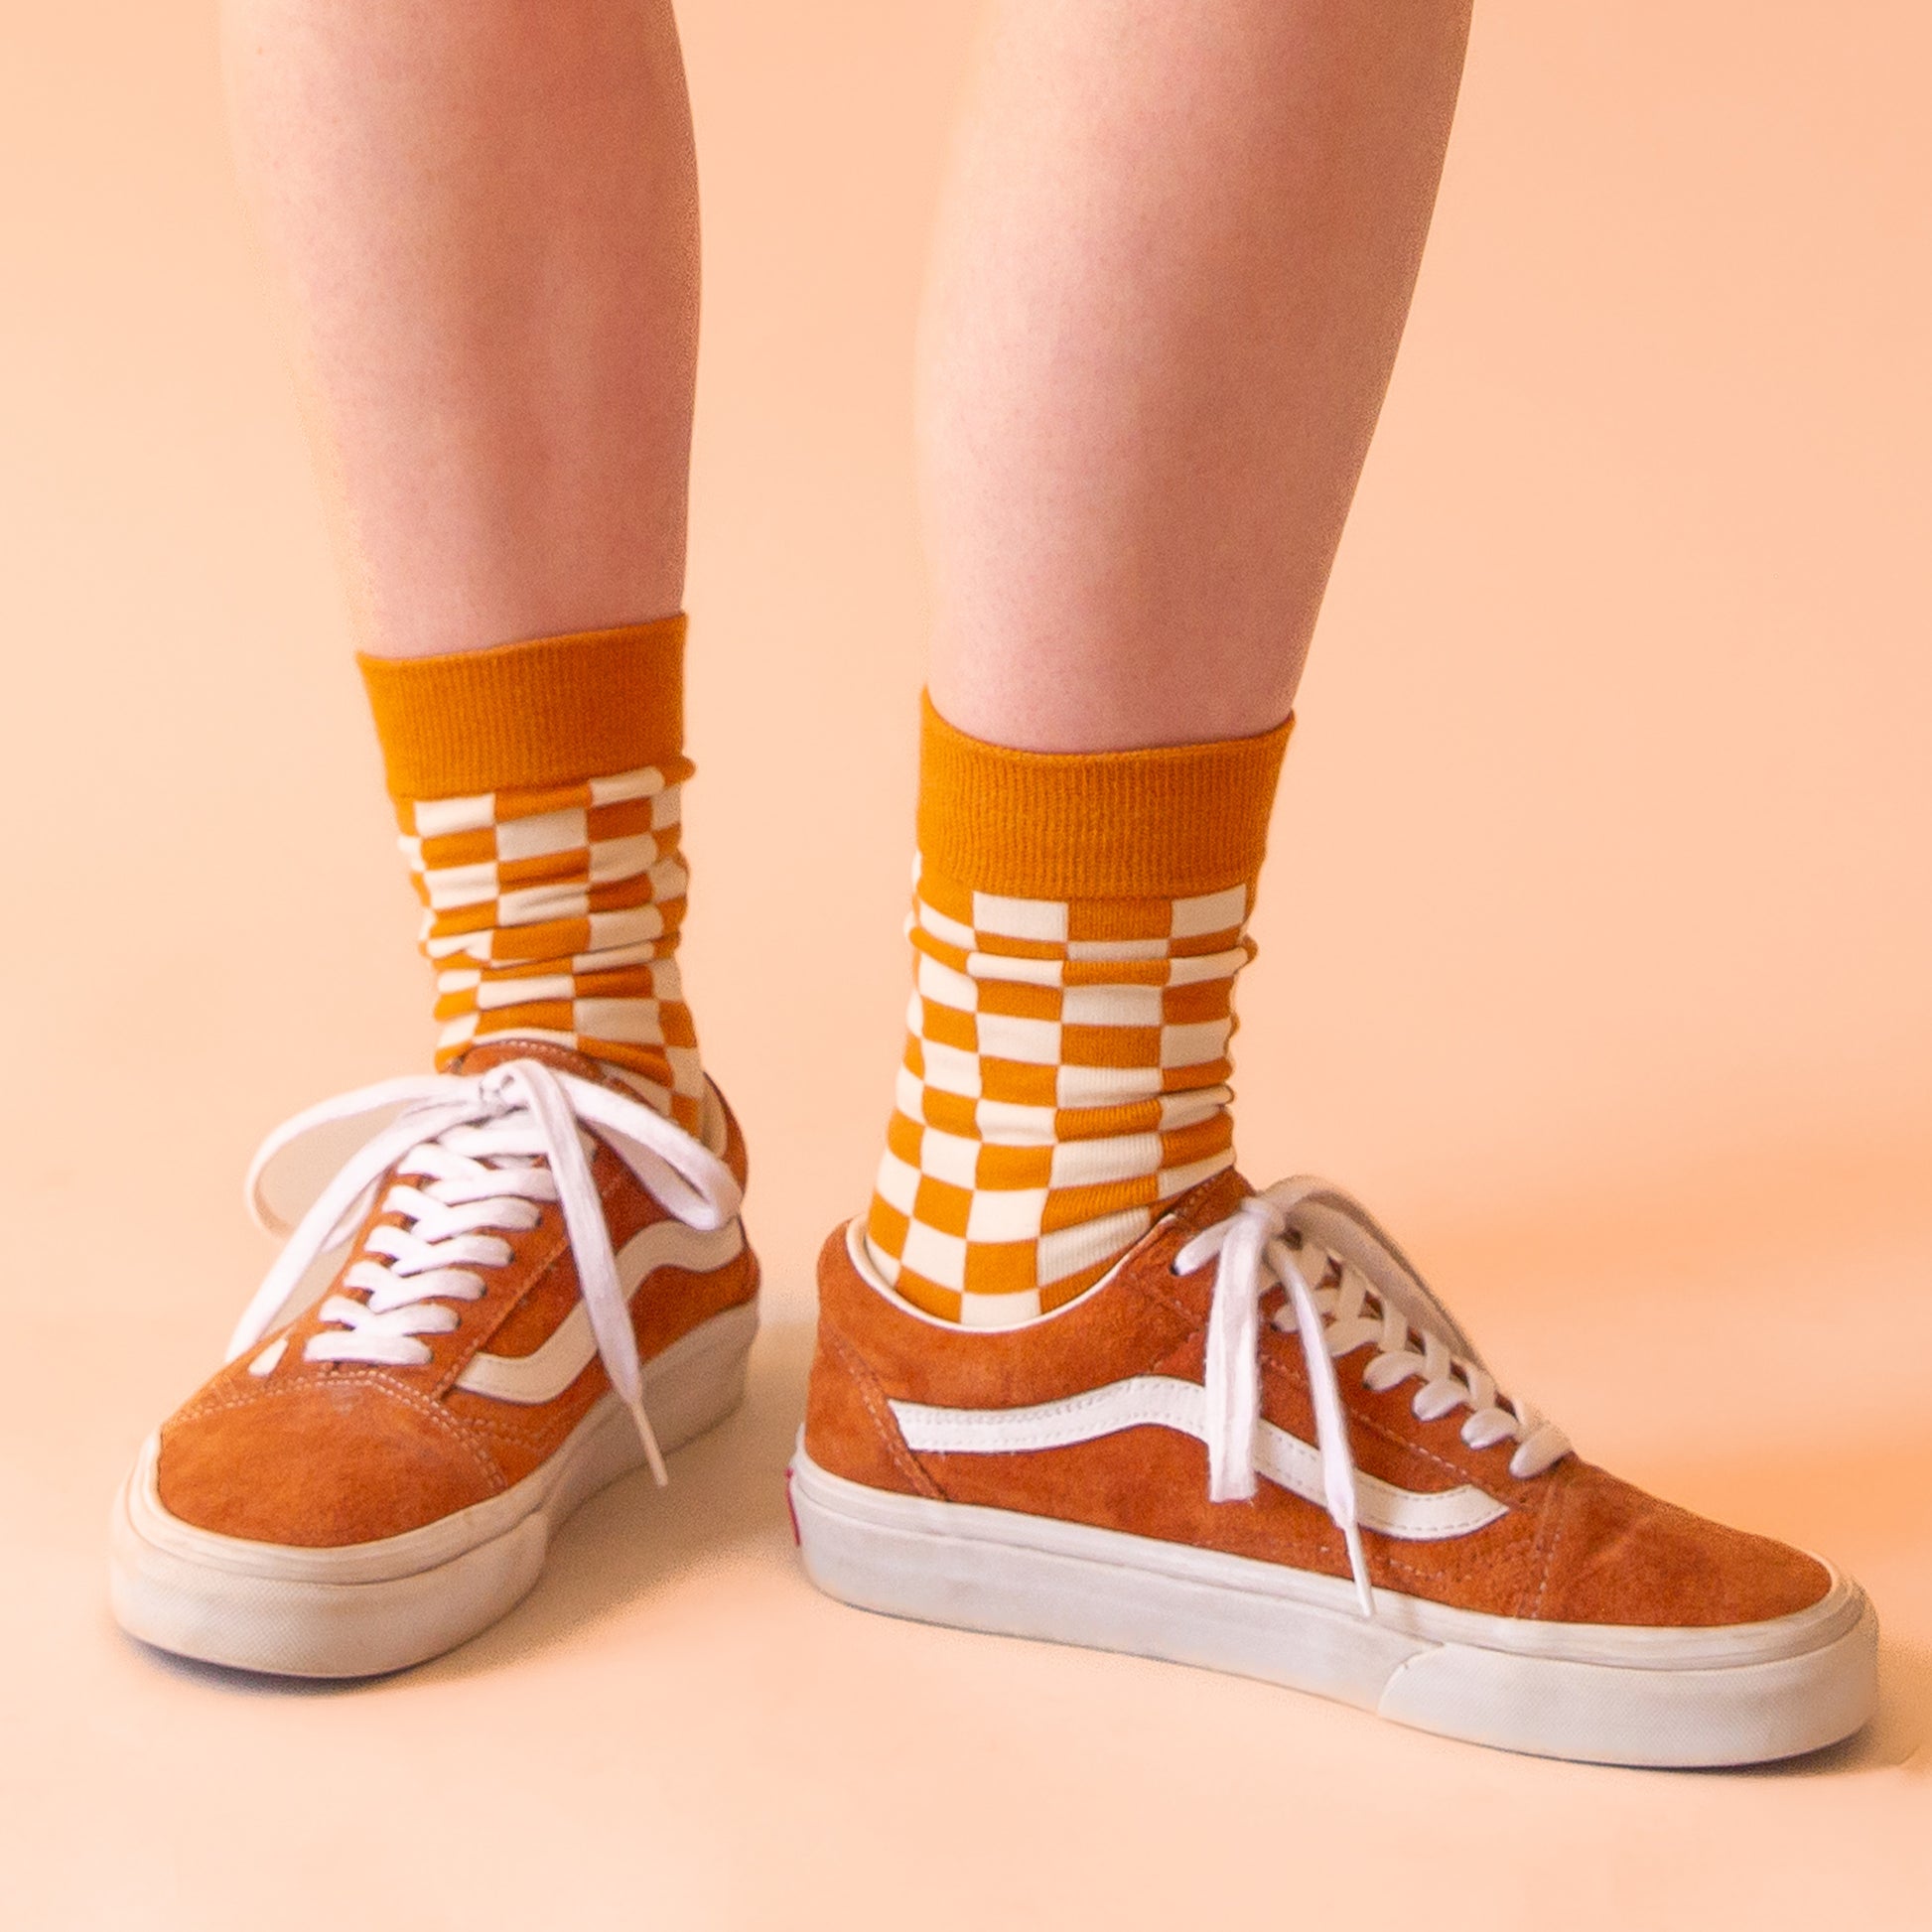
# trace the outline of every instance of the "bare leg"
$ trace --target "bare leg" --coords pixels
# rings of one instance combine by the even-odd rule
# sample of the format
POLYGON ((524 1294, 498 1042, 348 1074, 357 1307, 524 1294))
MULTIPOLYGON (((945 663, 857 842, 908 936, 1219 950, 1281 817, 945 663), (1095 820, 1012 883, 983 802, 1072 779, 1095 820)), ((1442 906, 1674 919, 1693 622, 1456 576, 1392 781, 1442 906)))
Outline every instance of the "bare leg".
POLYGON ((696 168, 681 58, 669 0, 226 0, 226 47, 240 174, 259 220, 345 565, 385 767, 418 891, 431 914, 422 942, 437 971, 440 1066, 510 1039, 572 1049, 623 1072, 684 1127, 701 1122, 706 1088, 675 955, 687 895, 680 845, 682 595, 698 302, 696 168))
POLYGON ((431 654, 667 616, 682 604, 687 474, 698 307, 697 200, 690 121, 675 26, 666 0, 227 0, 225 35, 236 150, 287 324, 365 649, 392 656, 431 654))
POLYGON ((1402 331, 1440 175, 1465 45, 1469 0, 1425 0, 1395 9, 1367 0, 997 0, 941 222, 921 355, 922 480, 937 607, 930 684, 940 713, 966 733, 1023 750, 1091 751, 1209 740, 1264 731, 1287 715, 1402 331))

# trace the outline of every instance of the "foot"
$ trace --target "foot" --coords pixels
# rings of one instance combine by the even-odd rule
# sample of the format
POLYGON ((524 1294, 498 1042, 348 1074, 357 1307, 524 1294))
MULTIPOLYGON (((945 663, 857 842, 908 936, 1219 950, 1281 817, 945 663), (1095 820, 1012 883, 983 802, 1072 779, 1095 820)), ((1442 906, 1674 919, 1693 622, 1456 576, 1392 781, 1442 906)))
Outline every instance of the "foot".
POLYGON ((742 1135, 712 1088, 699 1141, 666 1120, 591 1059, 550 1045, 511 1041, 474 1049, 452 1073, 390 1083, 316 1109, 281 1130, 257 1157, 253 1193, 265 1220, 300 1223, 231 1340, 228 1363, 147 1443, 114 1507, 111 1543, 112 1607, 127 1631, 170 1652, 228 1666, 311 1678, 393 1671, 451 1649, 503 1615, 537 1581, 551 1534, 578 1504, 617 1476, 647 1462, 663 1480, 662 1454, 721 1420, 741 1399, 759 1274, 737 1214, 747 1168, 742 1135), (324 1188, 304 1189, 295 1169, 348 1129, 361 1146, 324 1188), (291 1192, 308 1211, 276 1213, 291 1192))
POLYGON ((1190 1193, 1079 1302, 1018 1328, 979 1332, 922 1316, 884 1287, 849 1230, 832 1237, 820 1262, 821 1315, 805 1425, 789 1477, 795 1520, 810 1576, 826 1591, 862 1606, 965 1627, 1072 1642, 1209 1666, 1326 1694, 1437 1733, 1552 1756, 1646 1765, 1727 1764, 1773 1759, 1828 1745, 1858 1729, 1875 1706, 1875 1618, 1860 1587, 1817 1559, 1656 1501, 1578 1457, 1556 1426, 1501 1393, 1452 1319, 1356 1202, 1319 1182, 1291 1181, 1258 1194, 1229 1173, 1190 1193))

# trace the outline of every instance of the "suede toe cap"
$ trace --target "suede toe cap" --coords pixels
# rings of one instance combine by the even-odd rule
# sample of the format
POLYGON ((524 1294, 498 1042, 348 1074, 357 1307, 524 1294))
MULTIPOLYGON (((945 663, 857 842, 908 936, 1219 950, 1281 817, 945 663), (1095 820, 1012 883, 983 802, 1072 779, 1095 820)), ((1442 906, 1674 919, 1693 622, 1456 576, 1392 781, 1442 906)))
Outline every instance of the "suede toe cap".
POLYGON ((1541 1620, 1632 1626, 1709 1628, 1765 1621, 1803 1611, 1823 1599, 1833 1586, 1831 1572, 1814 1558, 1768 1538, 1728 1528, 1663 1502, 1587 1463, 1577 1461, 1564 1467, 1546 1526, 1543 1575, 1528 1612, 1541 1620))
POLYGON ((506 1485, 485 1449, 432 1404, 377 1374, 357 1371, 325 1375, 278 1387, 211 1394, 182 1410, 162 1431, 157 1475, 159 1501, 176 1519, 214 1534, 253 1542, 312 1548, 342 1547, 401 1535, 483 1500, 506 1485))

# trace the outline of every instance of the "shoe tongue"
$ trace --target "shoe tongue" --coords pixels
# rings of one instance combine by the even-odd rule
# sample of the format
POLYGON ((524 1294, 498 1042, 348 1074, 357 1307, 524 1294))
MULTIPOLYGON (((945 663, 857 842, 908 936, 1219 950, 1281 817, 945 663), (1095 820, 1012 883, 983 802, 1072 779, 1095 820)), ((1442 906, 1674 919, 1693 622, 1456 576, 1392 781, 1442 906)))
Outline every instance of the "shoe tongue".
POLYGON ((446 1070, 454 1074, 475 1076, 513 1059, 535 1059, 556 1070, 604 1086, 630 1099, 642 1098, 663 1112, 663 1106, 641 1082, 634 1082, 613 1066, 574 1049, 556 1043, 510 1036, 494 1038, 469 1046, 446 1070))
POLYGON ((554 1069, 602 1084, 614 1084, 614 1076, 602 1063, 578 1051, 550 1042, 511 1037, 489 1039, 470 1046, 446 1068, 451 1073, 472 1077, 510 1060, 529 1058, 538 1060, 554 1069))

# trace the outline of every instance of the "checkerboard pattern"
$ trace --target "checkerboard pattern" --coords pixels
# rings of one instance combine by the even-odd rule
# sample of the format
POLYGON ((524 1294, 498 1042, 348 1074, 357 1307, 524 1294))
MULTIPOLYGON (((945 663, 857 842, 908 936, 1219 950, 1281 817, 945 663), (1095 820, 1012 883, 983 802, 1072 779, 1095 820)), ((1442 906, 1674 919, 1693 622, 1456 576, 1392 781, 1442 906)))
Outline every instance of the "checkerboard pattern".
POLYGON ((675 953, 689 881, 679 847, 681 788, 693 767, 681 759, 572 784, 431 799, 397 799, 402 847, 425 911, 420 943, 437 974, 438 1065, 446 1066, 474 1041, 508 1035, 566 1045, 627 1071, 635 1084, 690 1133, 699 1131, 703 1083, 695 1030, 683 996, 675 953))
POLYGON ((1233 980, 1255 950, 1245 933, 1251 886, 1174 898, 1045 900, 979 893, 922 867, 916 874, 909 931, 916 975, 894 1114, 867 1225, 871 1259, 899 1295, 930 1314, 972 1325, 1007 1326, 1062 1306, 1095 1283, 1173 1200, 1232 1164, 1230 1057, 1233 980))

